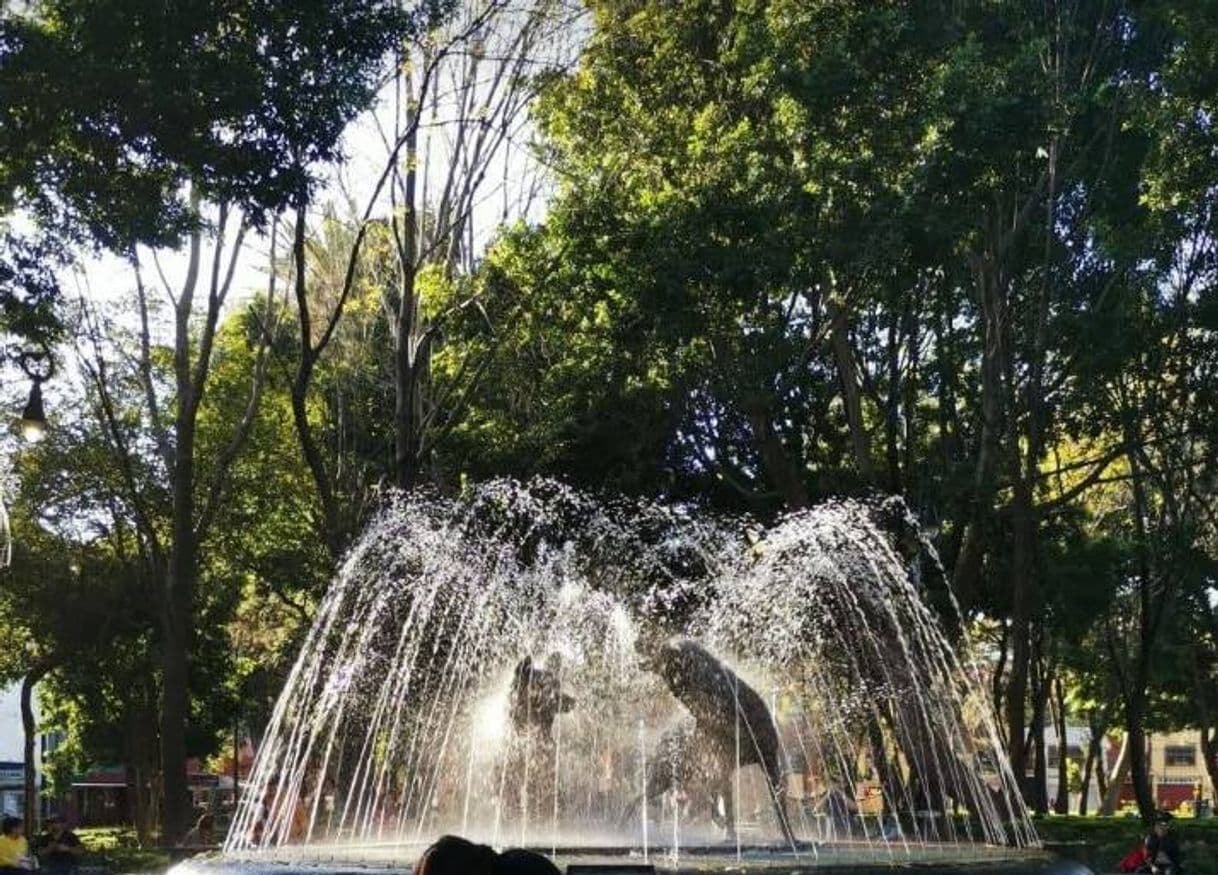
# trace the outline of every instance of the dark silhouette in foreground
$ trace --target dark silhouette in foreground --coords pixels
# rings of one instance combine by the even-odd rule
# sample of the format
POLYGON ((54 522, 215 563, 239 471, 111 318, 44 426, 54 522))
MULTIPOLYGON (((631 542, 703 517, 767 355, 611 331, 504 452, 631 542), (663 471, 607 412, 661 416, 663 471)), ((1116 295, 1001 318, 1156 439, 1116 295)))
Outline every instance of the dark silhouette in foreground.
MULTIPOLYGON (((658 675, 695 720, 692 730, 684 725, 668 731, 660 740, 656 763, 645 788, 646 800, 654 799, 675 786, 691 792, 705 792, 711 796, 713 812, 717 811, 716 797, 723 802, 724 824, 731 837, 735 821, 729 784, 735 769, 758 764, 765 774, 776 817, 787 843, 796 844, 785 809, 784 773, 779 738, 774 720, 763 698, 727 666, 694 640, 677 636, 658 643, 640 639, 641 667, 658 675)), ((645 801, 640 798, 627 811, 627 818, 645 801)))
POLYGON ((415 875, 560 875, 560 870, 544 856, 528 851, 515 849, 497 853, 488 846, 477 844, 456 836, 447 835, 440 838, 425 851, 415 867, 415 875))

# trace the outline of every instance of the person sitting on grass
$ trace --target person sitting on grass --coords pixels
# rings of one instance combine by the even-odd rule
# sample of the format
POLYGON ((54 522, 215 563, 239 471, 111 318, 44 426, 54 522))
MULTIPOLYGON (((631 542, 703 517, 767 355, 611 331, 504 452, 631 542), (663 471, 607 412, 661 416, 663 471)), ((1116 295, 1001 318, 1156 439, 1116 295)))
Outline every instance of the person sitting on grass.
POLYGON ((1155 819, 1152 830, 1145 839, 1145 858, 1139 871, 1153 875, 1182 875, 1181 853, 1178 840, 1171 830, 1172 814, 1162 811, 1155 819))
POLYGON ((0 822, 0 873, 4 874, 22 872, 31 868, 27 841, 23 834, 23 821, 18 817, 6 816, 0 822))
POLYGON ((67 826, 64 818, 58 815, 52 815, 47 819, 45 831, 35 840, 34 849, 41 862, 41 867, 54 875, 69 875, 77 869, 83 850, 82 842, 67 826))
POLYGON ((425 851, 416 868, 416 875, 561 875, 560 870, 544 856, 526 850, 509 850, 499 855, 490 847, 473 843, 457 836, 447 835, 440 838, 425 851))

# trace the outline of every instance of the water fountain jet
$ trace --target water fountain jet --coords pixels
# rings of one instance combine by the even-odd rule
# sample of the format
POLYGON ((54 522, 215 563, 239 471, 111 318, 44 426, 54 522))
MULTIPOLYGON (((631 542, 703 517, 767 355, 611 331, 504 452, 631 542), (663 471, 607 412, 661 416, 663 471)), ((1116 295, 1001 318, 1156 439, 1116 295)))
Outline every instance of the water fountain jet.
POLYGON ((435 836, 452 831, 498 846, 529 845, 567 859, 647 862, 676 872, 730 864, 748 870, 891 866, 927 860, 950 864, 1040 866, 1035 833, 1001 753, 997 730, 977 673, 951 644, 912 570, 928 549, 902 505, 889 501, 837 501, 787 516, 765 530, 682 506, 597 500, 551 481, 490 481, 460 500, 412 495, 393 496, 351 550, 324 600, 279 700, 217 867, 380 862, 403 869, 435 836), (830 796, 858 811, 825 811, 830 796))

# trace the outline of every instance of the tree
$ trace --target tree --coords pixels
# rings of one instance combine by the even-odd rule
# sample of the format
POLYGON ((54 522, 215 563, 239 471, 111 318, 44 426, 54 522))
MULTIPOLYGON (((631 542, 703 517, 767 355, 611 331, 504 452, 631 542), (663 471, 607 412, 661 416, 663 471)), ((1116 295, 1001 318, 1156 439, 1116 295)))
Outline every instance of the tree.
MULTIPOLYGON (((37 5, 30 14, 5 17, 5 88, 17 99, 10 104, 15 140, 0 185, 8 204, 31 210, 45 228, 65 228, 139 262, 137 244, 170 245, 189 238, 189 266, 179 289, 166 289, 174 307, 173 389, 160 396, 148 373, 150 348, 145 320, 140 371, 147 402, 145 414, 173 495, 172 525, 160 531, 133 476, 127 478, 147 558, 162 586, 162 727, 167 836, 174 839, 187 828, 184 737, 187 714, 187 657, 192 643, 197 552, 225 486, 220 472, 197 500, 195 443, 198 412, 206 390, 216 326, 231 284, 236 253, 248 228, 265 226, 269 215, 307 201, 315 166, 334 157, 345 125, 372 100, 383 56, 414 24, 412 17, 390 2, 278 4, 257 0, 221 10, 199 2, 170 12, 157 5, 66 0, 37 5), (216 241, 200 325, 192 323, 199 284, 202 240, 208 223, 216 241), (221 260, 230 232, 233 255, 221 260), (216 205, 210 215, 201 211, 204 201, 216 205)), ((109 398, 104 356, 97 354, 92 370, 115 449, 129 472, 134 466, 131 438, 109 398)), ((260 372, 252 384, 250 412, 238 425, 220 460, 235 456, 247 434, 260 391, 260 372)), ((137 280, 141 313, 148 310, 142 280, 137 280)), ((428 4, 420 10, 423 22, 437 10, 428 4)))
POLYGON ((293 410, 300 445, 317 487, 322 537, 336 558, 360 519, 367 495, 366 484, 338 483, 339 459, 327 449, 309 407, 317 373, 352 304, 364 301, 373 289, 383 324, 373 339, 387 343, 393 367, 386 372, 392 391, 392 460, 385 473, 403 489, 433 478, 433 454, 463 414, 469 392, 483 374, 477 361, 439 385, 430 363, 451 318, 466 310, 480 311, 478 297, 460 277, 472 270, 488 224, 527 214, 541 184, 537 165, 516 145, 527 136, 529 106, 541 82, 570 60, 580 10, 553 0, 510 3, 499 0, 459 3, 449 22, 405 42, 396 59, 389 97, 373 118, 385 152, 377 178, 348 218, 329 208, 311 230, 305 209, 297 209, 292 242, 295 307, 299 325, 298 360, 292 388, 293 410), (502 207, 488 222, 486 200, 501 197, 502 207))
MULTIPOLYGON (((496 356, 459 436, 459 460, 493 460, 491 468, 573 471, 582 482, 696 494, 765 513, 871 485, 907 490, 940 530, 940 543, 964 609, 1002 619, 1000 688, 1008 758, 1019 776, 1031 769, 1044 787, 1044 723, 1066 700, 1057 673, 1071 630, 1052 619, 1073 583, 1053 565, 1095 536, 1070 519, 1104 481, 1134 478, 1127 457, 1158 444, 1163 411, 1141 394, 1159 392, 1149 374, 1126 409, 1154 424, 1131 432, 1112 413, 1123 405, 1108 392, 1143 355, 1161 364, 1153 313, 1135 303, 1181 271, 1166 255, 1184 241, 1180 207, 1213 186, 1213 162, 1186 161, 1188 189, 1160 219, 1150 198, 1165 170, 1160 149, 1198 147, 1210 131, 1189 121, 1204 109, 1205 26, 1191 30, 1175 6, 1078 2, 900 7, 845 3, 685 4, 680 10, 640 1, 593 3, 595 30, 577 71, 548 88, 538 108, 548 161, 558 168, 559 191, 543 226, 507 233, 482 270, 483 308, 521 314, 506 331, 463 320, 463 340, 442 355, 490 349, 496 356), (1068 548, 1052 543, 1065 525, 1068 548)), ((1135 727, 1145 686, 1135 681, 1123 718, 1135 727)), ((1181 431, 1196 441, 1200 421, 1188 421, 1181 431)), ((1098 592, 1119 592, 1115 573, 1098 592)))

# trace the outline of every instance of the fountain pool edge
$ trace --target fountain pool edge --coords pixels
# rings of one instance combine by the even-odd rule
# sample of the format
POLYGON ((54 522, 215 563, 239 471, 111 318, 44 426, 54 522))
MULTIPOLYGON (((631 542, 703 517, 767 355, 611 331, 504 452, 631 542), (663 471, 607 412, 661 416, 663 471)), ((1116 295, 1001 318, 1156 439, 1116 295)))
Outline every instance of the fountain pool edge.
MULTIPOLYGON (((718 848, 685 849, 676 861, 662 851, 652 854, 648 862, 656 872, 668 875, 694 875, 698 873, 765 873, 769 875, 890 875, 898 869, 925 875, 1093 875, 1086 866, 1042 850, 987 849, 987 853, 977 853, 978 849, 943 848, 916 856, 884 859, 844 853, 839 849, 795 855, 751 849, 740 857, 718 848)), ((382 875, 407 875, 413 871, 412 864, 384 851, 354 859, 350 849, 334 848, 328 857, 320 853, 324 848, 312 848, 313 856, 307 859, 280 852, 275 855, 216 855, 191 858, 173 866, 168 875, 382 875)), ((553 858, 561 870, 577 875, 636 871, 643 861, 639 856, 617 849, 559 849, 556 855, 540 850, 553 858)))

